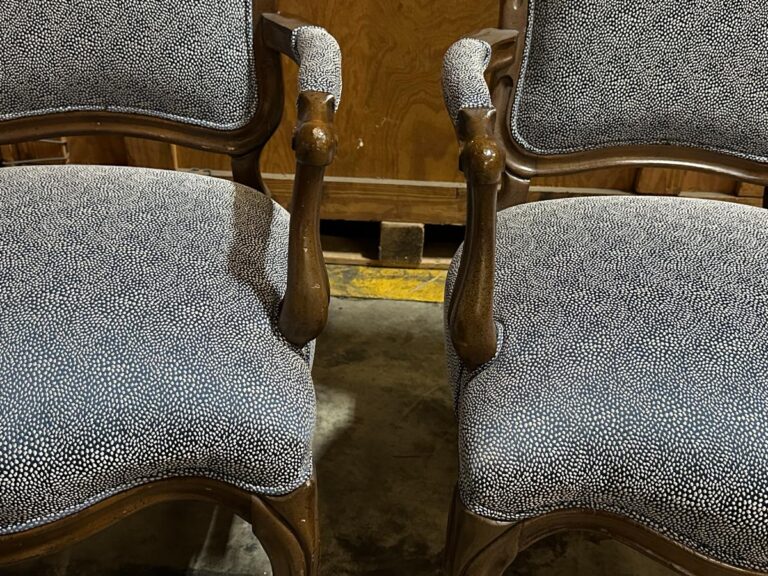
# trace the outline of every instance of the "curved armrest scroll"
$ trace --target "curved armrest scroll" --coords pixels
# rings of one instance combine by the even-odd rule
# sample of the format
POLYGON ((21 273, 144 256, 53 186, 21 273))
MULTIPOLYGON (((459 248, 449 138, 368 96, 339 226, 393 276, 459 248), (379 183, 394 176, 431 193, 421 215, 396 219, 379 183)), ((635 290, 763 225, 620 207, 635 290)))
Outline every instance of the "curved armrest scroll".
POLYGON ((268 46, 287 55, 299 64, 298 120, 294 130, 292 143, 296 156, 296 171, 292 198, 288 258, 287 289, 280 311, 279 328, 288 341, 301 347, 318 336, 326 324, 330 294, 329 284, 322 251, 319 229, 323 182, 326 167, 333 161, 337 143, 337 136, 333 121, 341 96, 341 58, 338 42, 323 28, 307 24, 297 19, 274 14, 264 14, 264 37, 268 46))
POLYGON ((334 98, 334 110, 338 109, 341 100, 342 88, 341 53, 338 43, 335 38, 322 27, 309 24, 299 19, 276 14, 263 14, 265 43, 270 47, 290 57, 299 65, 298 82, 300 92, 317 92, 331 94, 334 98))
POLYGON ((473 37, 460 40, 450 47, 445 56, 443 68, 443 89, 446 106, 455 126, 461 148, 460 167, 467 179, 467 222, 463 252, 448 311, 448 324, 454 349, 465 365, 472 370, 491 360, 496 353, 497 337, 493 311, 493 301, 495 266, 496 218, 497 195, 504 167, 504 152, 494 133, 496 115, 486 77, 489 73, 494 84, 498 75, 505 73, 514 58, 514 51, 507 48, 515 46, 518 32, 509 30, 484 30, 473 37))

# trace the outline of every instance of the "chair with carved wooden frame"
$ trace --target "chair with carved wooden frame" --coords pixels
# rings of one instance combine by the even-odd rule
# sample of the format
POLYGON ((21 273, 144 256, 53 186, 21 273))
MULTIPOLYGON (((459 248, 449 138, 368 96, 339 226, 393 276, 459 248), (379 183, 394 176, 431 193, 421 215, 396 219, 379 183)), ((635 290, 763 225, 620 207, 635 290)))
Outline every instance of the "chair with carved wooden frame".
POLYGON ((445 55, 443 92, 460 141, 460 166, 468 182, 468 211, 465 243, 453 261, 446 288, 446 331, 459 431, 460 475, 448 529, 446 562, 449 575, 501 575, 521 550, 549 535, 568 530, 591 530, 623 541, 684 574, 768 574, 768 212, 762 208, 674 197, 619 196, 563 199, 524 204, 532 177, 620 166, 654 166, 708 171, 765 186, 768 182, 768 4, 755 0, 740 3, 529 0, 502 0, 500 26, 457 41, 445 55))
POLYGON ((319 209, 324 173, 336 150, 334 116, 341 95, 341 58, 338 44, 325 29, 274 13, 274 0, 206 0, 194 3, 96 1, 76 4, 43 0, 0 4, 0 77, 0 144, 61 135, 113 133, 154 139, 230 155, 235 182, 186 173, 125 167, 37 166, 0 168, 0 473, 0 564, 14 563, 66 547, 144 507, 169 499, 200 499, 227 506, 248 521, 267 552, 275 575, 317 574, 318 561, 316 494, 311 451, 316 406, 310 373, 314 344, 326 321, 330 293, 319 240, 319 209), (298 121, 292 138, 297 161, 291 215, 269 198, 258 167, 261 151, 278 126, 283 110, 281 53, 299 63, 298 121))

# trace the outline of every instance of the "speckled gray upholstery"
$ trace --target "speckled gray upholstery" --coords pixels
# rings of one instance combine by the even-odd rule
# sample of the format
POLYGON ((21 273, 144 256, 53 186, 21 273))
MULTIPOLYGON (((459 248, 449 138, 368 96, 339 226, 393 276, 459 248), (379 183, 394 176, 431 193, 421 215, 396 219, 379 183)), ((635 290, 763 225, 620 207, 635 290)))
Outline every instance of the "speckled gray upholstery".
MULTIPOLYGON (((199 0, 191 3, 180 0, 94 0, 72 3, 43 0, 7 0, 0 11, 0 121, 51 113, 74 111, 108 111, 148 115, 221 130, 231 130, 249 123, 258 108, 259 96, 254 66, 252 0, 199 0)), ((342 91, 340 49, 334 37, 318 26, 302 26, 293 32, 293 52, 299 64, 299 89, 332 93, 338 109, 342 91)))
POLYGON ((49 0, 5 0, 0 11, 0 120, 75 110, 103 110, 150 115, 218 129, 232 129, 247 124, 257 107, 258 93, 254 71, 252 5, 250 0, 89 0, 85 2, 57 2, 49 0))
POLYGON ((763 0, 721 1, 656 0, 652 2, 618 0, 529 0, 529 23, 522 71, 510 123, 513 136, 525 149, 542 154, 557 154, 627 144, 670 144, 711 149, 759 161, 768 161, 768 49, 768 3, 763 0))
MULTIPOLYGON (((615 197, 550 201, 518 206, 499 213, 494 310, 501 337, 497 357, 471 375, 463 371, 449 340, 448 351, 456 393, 460 454, 460 491, 463 502, 472 512, 509 522, 560 509, 584 508, 608 511, 627 516, 704 553, 734 565, 768 570, 768 211, 731 204, 675 198, 615 197)), ((450 271, 446 298, 449 302, 460 256, 459 252, 450 271)))
POLYGON ((0 534, 16 532, 65 516, 117 492, 155 479, 191 475, 217 479, 259 494, 284 494, 296 488, 312 474, 311 443, 316 405, 310 374, 312 344, 298 350, 281 336, 276 325, 279 303, 285 291, 289 216, 280 206, 252 189, 223 180, 180 173, 132 168, 57 166, 0 169, 0 497, 0 534))

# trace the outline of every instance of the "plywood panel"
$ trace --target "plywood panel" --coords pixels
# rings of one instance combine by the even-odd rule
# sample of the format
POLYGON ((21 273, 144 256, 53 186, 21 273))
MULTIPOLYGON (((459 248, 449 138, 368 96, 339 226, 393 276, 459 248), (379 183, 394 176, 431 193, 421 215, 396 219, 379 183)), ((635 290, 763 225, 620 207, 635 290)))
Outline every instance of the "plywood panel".
POLYGON ((685 172, 680 170, 652 168, 643 168, 638 171, 634 187, 634 191, 639 194, 678 196, 682 190, 683 180, 685 176, 685 172))
MULTIPOLYGON (((432 181, 461 180, 457 168, 457 147, 450 122, 442 103, 440 80, 442 56, 452 42, 469 32, 496 24, 498 17, 498 0, 444 0, 438 3, 431 0, 327 0, 321 2, 308 2, 304 0, 281 0, 279 4, 281 11, 298 14, 327 28, 338 40, 344 55, 344 96, 338 117, 339 153, 328 174, 351 177, 384 178, 432 181)), ((287 106, 284 121, 274 141, 268 146, 264 161, 265 172, 293 172, 290 148, 290 130, 295 120, 293 106, 287 106)), ((287 102, 295 102, 295 66, 286 63, 287 102)))
POLYGON ((176 147, 166 143, 138 138, 126 137, 124 141, 126 152, 127 161, 130 165, 143 167, 174 170, 177 168, 176 151, 176 147))
MULTIPOLYGON (((229 157, 225 155, 212 153, 179 146, 176 147, 176 157, 178 167, 184 169, 223 170, 227 171, 231 170, 231 165, 229 157)), ((291 167, 289 171, 293 172, 295 167, 291 167)))
POLYGON ((66 142, 62 139, 49 139, 51 140, 29 142, 0 146, 0 157, 4 164, 12 165, 30 162, 65 163, 67 158, 67 149, 66 142))
POLYGON ((555 176, 534 178, 532 182, 533 186, 554 187, 583 188, 600 188, 627 191, 633 191, 635 180, 638 169, 634 168, 618 168, 620 169, 600 170, 560 176, 555 176))
POLYGON ((101 136, 80 136, 67 138, 69 150, 69 162, 75 164, 125 165, 130 165, 124 137, 115 136, 101 136))

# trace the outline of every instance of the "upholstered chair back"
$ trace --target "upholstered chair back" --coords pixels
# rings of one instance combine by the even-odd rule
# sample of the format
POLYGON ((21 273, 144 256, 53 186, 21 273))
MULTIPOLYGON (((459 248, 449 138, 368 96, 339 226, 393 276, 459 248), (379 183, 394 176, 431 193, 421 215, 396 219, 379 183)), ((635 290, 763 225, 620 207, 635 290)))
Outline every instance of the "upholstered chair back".
POLYGON ((144 115, 220 130, 231 130, 244 126, 252 119, 259 104, 259 90, 255 65, 253 9, 251 0, 87 0, 71 1, 49 0, 3 0, 0 8, 0 121, 70 111, 105 111, 144 115))
MULTIPOLYGON (((519 79, 515 96, 508 110, 512 139, 527 153, 546 155, 577 153, 619 146, 670 145, 703 149, 760 162, 768 161, 768 3, 764 0, 652 0, 528 0, 527 20, 519 79)), ((523 5, 527 2, 508 0, 507 5, 523 5)), ((518 9, 507 6, 507 13, 518 9)))

